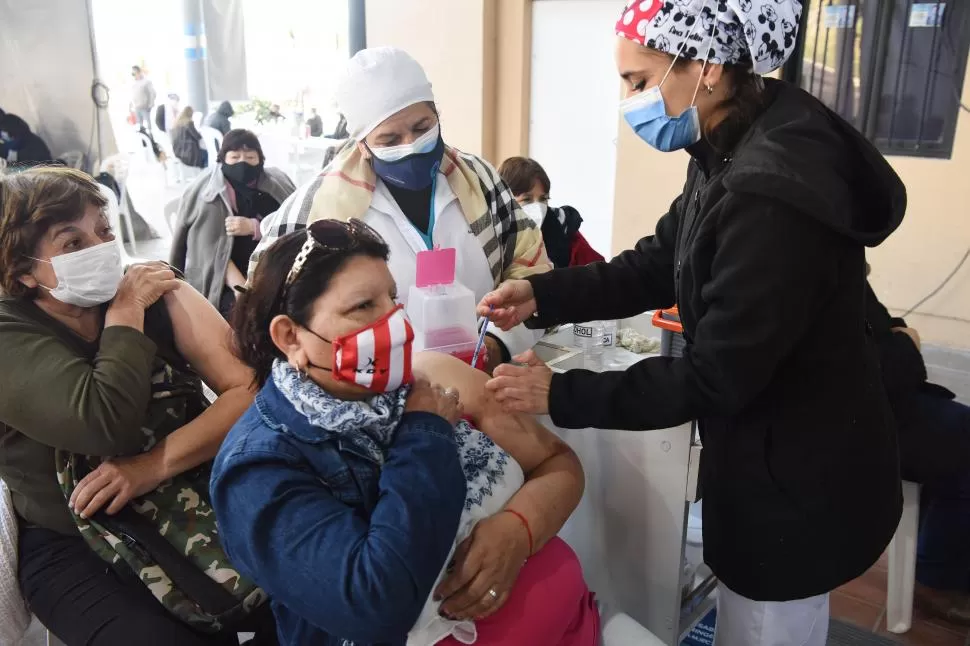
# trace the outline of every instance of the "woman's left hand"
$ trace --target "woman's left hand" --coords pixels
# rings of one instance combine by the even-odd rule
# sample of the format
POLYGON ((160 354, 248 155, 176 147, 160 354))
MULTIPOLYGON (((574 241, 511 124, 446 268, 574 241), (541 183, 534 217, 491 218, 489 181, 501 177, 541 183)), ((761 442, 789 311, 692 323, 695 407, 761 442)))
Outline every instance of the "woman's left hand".
POLYGON ((75 488, 70 498, 70 505, 81 518, 88 518, 107 505, 106 514, 116 514, 132 499, 145 494, 157 488, 165 478, 157 464, 157 458, 151 453, 144 453, 137 456, 107 460, 81 480, 75 488))
POLYGON ((444 616, 452 619, 463 620, 481 619, 494 613, 502 607, 509 597, 519 573, 529 555, 528 534, 515 514, 501 512, 479 522, 457 549, 448 575, 435 591, 435 599, 444 599, 439 612, 444 616))
POLYGON ((229 236, 254 236, 255 232, 254 219, 236 216, 228 216, 225 221, 226 231, 229 236))
POLYGON ((513 358, 514 362, 523 365, 503 364, 494 369, 494 377, 486 383, 486 388, 494 393, 495 397, 507 411, 521 413, 541 415, 548 414, 549 408, 549 396, 553 371, 530 350, 513 358))

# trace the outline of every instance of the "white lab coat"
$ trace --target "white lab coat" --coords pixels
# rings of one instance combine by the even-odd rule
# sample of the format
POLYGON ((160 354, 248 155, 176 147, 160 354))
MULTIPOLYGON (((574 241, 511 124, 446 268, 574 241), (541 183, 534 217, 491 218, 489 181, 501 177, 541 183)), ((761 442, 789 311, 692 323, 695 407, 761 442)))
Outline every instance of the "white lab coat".
MULTIPOLYGON (((455 248, 457 258, 456 279, 475 294, 476 300, 480 301, 495 286, 485 253, 463 214, 458 200, 444 176, 439 173, 436 183, 434 199, 435 218, 431 234, 433 244, 442 248, 455 248)), ((384 238, 390 249, 389 268, 398 286, 401 302, 406 306, 408 292, 416 277, 416 254, 428 248, 421 235, 404 214, 391 195, 383 181, 378 178, 370 207, 363 219, 384 238)), ((507 332, 491 327, 488 332, 502 341, 512 356, 530 349, 542 336, 542 330, 535 331, 519 326, 507 332)))

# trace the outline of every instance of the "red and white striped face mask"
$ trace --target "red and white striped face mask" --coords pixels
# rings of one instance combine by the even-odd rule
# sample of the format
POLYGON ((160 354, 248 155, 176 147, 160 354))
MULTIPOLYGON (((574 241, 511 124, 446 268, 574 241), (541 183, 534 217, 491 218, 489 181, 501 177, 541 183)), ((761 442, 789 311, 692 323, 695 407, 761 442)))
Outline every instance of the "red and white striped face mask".
POLYGON ((414 332, 402 306, 398 306, 370 325, 331 341, 306 328, 311 334, 332 345, 333 368, 326 368, 310 363, 312 367, 332 372, 336 381, 353 383, 378 393, 390 392, 412 382, 412 347, 414 339, 414 332))

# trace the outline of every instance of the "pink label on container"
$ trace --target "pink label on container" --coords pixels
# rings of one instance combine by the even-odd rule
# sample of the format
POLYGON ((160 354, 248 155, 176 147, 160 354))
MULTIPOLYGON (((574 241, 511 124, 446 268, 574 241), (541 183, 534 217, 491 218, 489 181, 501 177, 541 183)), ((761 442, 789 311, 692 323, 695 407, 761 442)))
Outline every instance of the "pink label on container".
POLYGON ((420 288, 436 285, 448 285, 454 283, 456 268, 456 248, 437 248, 433 250, 422 251, 417 253, 416 279, 416 286, 420 288))

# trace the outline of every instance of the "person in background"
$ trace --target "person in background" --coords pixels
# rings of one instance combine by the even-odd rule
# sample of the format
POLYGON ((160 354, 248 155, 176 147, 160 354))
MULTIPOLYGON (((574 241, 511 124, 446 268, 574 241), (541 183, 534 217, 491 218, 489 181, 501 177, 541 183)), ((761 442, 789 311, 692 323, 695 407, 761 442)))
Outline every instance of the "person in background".
POLYGON ((205 120, 204 125, 213 128, 218 131, 224 136, 231 130, 230 118, 234 115, 234 109, 229 101, 223 101, 214 112, 208 115, 205 120))
POLYGON ((281 114, 281 107, 277 104, 272 104, 270 107, 267 118, 267 121, 271 123, 277 123, 286 119, 286 117, 281 114))
MULTIPOLYGON (((359 217, 378 232, 391 248, 390 266, 404 301, 415 282, 417 253, 437 247, 457 249, 456 279, 480 298, 505 279, 544 272, 551 269, 538 228, 525 215, 494 168, 487 161, 445 145, 430 82, 420 64, 404 51, 390 46, 359 51, 350 61, 336 91, 338 110, 347 118, 351 139, 315 180, 300 188, 264 226, 265 235, 252 261, 278 237, 324 218, 347 220, 359 217)), ((489 330, 486 340, 488 370, 536 344, 542 333, 519 327, 509 331, 489 330)))
POLYGON ((169 133, 171 138, 172 148, 176 157, 185 165, 196 168, 206 168, 208 164, 208 152, 205 147, 201 135, 195 125, 193 118, 194 111, 191 106, 185 106, 169 133))
MULTIPOLYGON (((661 153, 684 150, 691 156, 683 189, 651 234, 609 262, 569 268, 506 283, 482 300, 478 311, 503 329, 526 321, 539 328, 567 322, 620 319, 678 305, 686 346, 682 356, 649 357, 622 371, 571 370, 557 375, 531 352, 497 369, 488 386, 510 411, 549 415, 558 427, 639 430, 671 428, 696 419, 704 448, 699 484, 703 495, 703 556, 718 580, 716 642, 718 646, 825 646, 829 632, 829 592, 865 573, 882 555, 896 531, 903 505, 894 417, 882 385, 876 344, 866 323, 865 249, 879 245, 900 226, 906 211, 906 187, 873 144, 835 113, 797 86, 763 76, 781 67, 795 50, 803 4, 797 0, 774 0, 765 3, 686 0, 675 2, 636 1, 625 8, 616 24, 616 67, 628 96, 619 106, 624 120, 642 141, 661 153)), ((646 195, 669 189, 645 175, 641 191, 646 195)))
POLYGON ((144 71, 138 66, 132 65, 131 108, 136 117, 136 129, 144 128, 148 133, 152 133, 152 116, 151 111, 156 99, 156 93, 152 81, 148 79, 144 71))
POLYGON ((532 417, 507 414, 484 392, 485 374, 444 353, 411 353, 413 334, 396 298, 397 288, 387 266, 389 248, 372 229, 355 218, 348 223, 325 219, 280 238, 264 255, 232 319, 240 354, 254 369, 261 389, 256 402, 223 443, 213 474, 214 507, 230 558, 271 596, 284 646, 355 643, 459 646, 454 636, 474 625, 479 646, 597 646, 600 618, 575 553, 556 535, 583 496, 584 476, 575 452, 532 417), (429 385, 431 376, 447 390, 429 385))
POLYGON ((921 353, 921 340, 918 332, 907 325, 905 319, 892 317, 867 283, 867 318, 878 346, 884 384, 896 419, 902 478, 923 485, 920 508, 915 597, 918 606, 928 613, 962 626, 970 626, 970 407, 955 400, 955 395, 947 389, 928 381, 926 366, 921 353))
POLYGON ((509 187, 522 209, 541 230, 548 255, 556 268, 585 265, 594 262, 601 262, 605 259, 591 247, 579 230, 583 220, 578 211, 571 206, 549 207, 551 183, 545 170, 533 159, 522 157, 510 157, 499 166, 499 174, 509 187))
POLYGON ((338 113, 338 121, 333 132, 325 136, 328 138, 341 140, 349 138, 350 136, 347 126, 347 120, 343 113, 338 113))
POLYGON ((172 265, 183 272, 187 281, 205 296, 227 319, 245 281, 249 259, 261 237, 260 221, 275 210, 296 190, 291 179, 279 169, 264 167, 265 158, 256 134, 239 128, 229 132, 224 138, 217 160, 218 164, 204 171, 187 189, 180 202, 173 238, 170 260, 172 265))
POLYGON ((306 124, 309 130, 309 136, 314 137, 320 137, 323 133, 323 126, 322 119, 319 115, 316 108, 311 108, 311 117, 307 120, 306 124))
POLYGON ((171 477, 204 466, 213 458, 228 430, 253 400, 252 373, 231 351, 231 331, 210 304, 162 262, 138 263, 124 271, 118 245, 105 215, 106 200, 92 177, 74 169, 47 166, 0 178, 0 444, 0 475, 11 490, 19 527, 19 580, 25 600, 44 625, 67 646, 117 646, 124 643, 145 646, 221 646, 236 635, 201 635, 168 612, 133 571, 107 565, 79 534, 79 523, 101 510, 112 516, 171 477), (105 458, 65 499, 55 468, 56 450, 105 458), (203 396, 200 378, 218 395, 214 403, 195 417, 184 411, 203 396))
POLYGON ((161 132, 169 133, 174 126, 180 114, 179 104, 180 98, 177 93, 169 93, 167 96, 167 101, 156 108, 155 119, 156 125, 161 132))
POLYGON ((53 157, 47 145, 39 136, 32 132, 28 124, 21 118, 15 114, 7 113, 0 117, 0 152, 9 165, 24 167, 54 161, 53 157))

